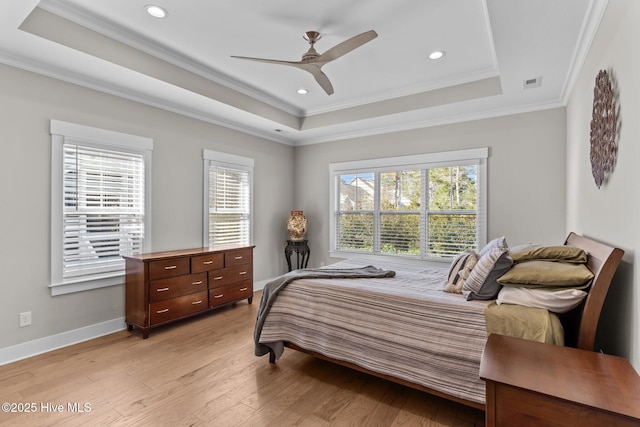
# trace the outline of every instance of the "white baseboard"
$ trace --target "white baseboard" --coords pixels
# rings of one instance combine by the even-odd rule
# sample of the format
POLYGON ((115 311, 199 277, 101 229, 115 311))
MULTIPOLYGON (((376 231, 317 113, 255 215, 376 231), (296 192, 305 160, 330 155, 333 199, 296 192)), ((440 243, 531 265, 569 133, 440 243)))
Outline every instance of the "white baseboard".
MULTIPOLYGON (((81 342, 96 338, 125 329, 124 317, 119 318, 77 329, 46 337, 0 349, 0 366, 23 359, 81 342)), ((254 282, 254 291, 262 290, 266 284, 274 279, 261 280, 263 281, 254 282)))
POLYGON ((257 281, 259 282, 254 282, 253 287, 254 291, 262 290, 268 282, 269 283, 272 279, 266 279, 268 280, 257 281))
POLYGON ((123 316, 112 320, 84 327, 31 341, 0 349, 0 366, 6 364, 23 359, 44 353, 57 349, 126 329, 123 316))

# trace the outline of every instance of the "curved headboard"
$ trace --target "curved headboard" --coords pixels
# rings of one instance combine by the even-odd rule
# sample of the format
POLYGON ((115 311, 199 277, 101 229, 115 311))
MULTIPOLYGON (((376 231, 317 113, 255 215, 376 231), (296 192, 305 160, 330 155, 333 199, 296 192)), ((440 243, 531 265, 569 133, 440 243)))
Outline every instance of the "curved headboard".
POLYGON ((571 232, 565 241, 565 245, 581 248, 588 254, 587 266, 592 272, 594 276, 588 295, 580 309, 573 313, 574 318, 570 320, 577 325, 577 338, 576 342, 566 344, 582 349, 592 351, 594 347, 595 336, 601 311, 611 282, 624 253, 622 249, 612 247, 575 233, 571 232))

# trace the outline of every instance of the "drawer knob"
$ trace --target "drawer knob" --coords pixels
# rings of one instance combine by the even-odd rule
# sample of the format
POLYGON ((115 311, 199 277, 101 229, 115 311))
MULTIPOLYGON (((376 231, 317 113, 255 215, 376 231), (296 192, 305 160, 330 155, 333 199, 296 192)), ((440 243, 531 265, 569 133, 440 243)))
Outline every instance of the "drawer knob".
POLYGON ((165 266, 164 269, 166 270, 170 270, 175 269, 178 267, 175 265, 171 265, 173 266, 165 266))
POLYGON ((168 312, 170 310, 167 308, 165 309, 156 311, 157 314, 160 314, 168 312))
POLYGON ((192 285, 199 285, 203 283, 203 281, 195 281, 197 282, 193 282, 192 285))
POLYGON ((221 298, 225 295, 223 294, 219 294, 221 295, 215 295, 214 298, 217 299, 221 298))
POLYGON ((157 292, 162 292, 167 291, 170 289, 167 287, 163 288, 159 288, 158 287, 157 292))
POLYGON ((239 275, 243 275, 247 274, 247 271, 243 271, 239 272, 239 275))
POLYGON ((234 258, 235 260, 239 260, 243 258, 243 256, 235 256, 234 258))
POLYGON ((192 305, 197 305, 202 303, 202 300, 198 300, 200 301, 196 301, 192 302, 192 305))
POLYGON ((209 261, 204 261, 203 263, 204 265, 208 265, 213 264, 213 261, 211 260, 209 261))
POLYGON ((213 280, 219 280, 223 279, 223 276, 216 276, 218 277, 214 277, 213 280))
POLYGON ((243 292, 247 291, 249 289, 246 287, 242 288, 241 287, 240 291, 243 292))

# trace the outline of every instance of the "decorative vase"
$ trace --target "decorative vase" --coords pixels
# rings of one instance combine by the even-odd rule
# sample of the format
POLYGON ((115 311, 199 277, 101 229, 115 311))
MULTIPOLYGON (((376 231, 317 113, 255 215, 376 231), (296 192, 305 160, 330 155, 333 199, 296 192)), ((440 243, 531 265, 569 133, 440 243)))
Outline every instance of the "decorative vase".
POLYGON ((289 239, 293 241, 299 241, 304 240, 304 236, 306 232, 307 228, 307 219, 303 214, 303 210, 293 210, 287 221, 287 228, 289 232, 289 239))

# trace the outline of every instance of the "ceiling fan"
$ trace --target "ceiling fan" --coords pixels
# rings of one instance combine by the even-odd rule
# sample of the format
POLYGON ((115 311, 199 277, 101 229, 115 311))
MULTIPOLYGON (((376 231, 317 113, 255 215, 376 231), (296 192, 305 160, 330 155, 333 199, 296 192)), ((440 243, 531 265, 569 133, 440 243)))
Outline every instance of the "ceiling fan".
POLYGON ((300 61, 289 61, 237 56, 231 55, 236 58, 296 67, 311 73, 315 79, 328 95, 334 94, 334 90, 330 81, 326 75, 321 69, 325 64, 338 58, 361 46, 377 37, 377 33, 373 30, 370 30, 361 34, 355 36, 338 44, 321 54, 315 50, 314 45, 321 37, 321 33, 314 31, 308 31, 302 36, 309 42, 310 47, 306 53, 304 53, 300 61))

